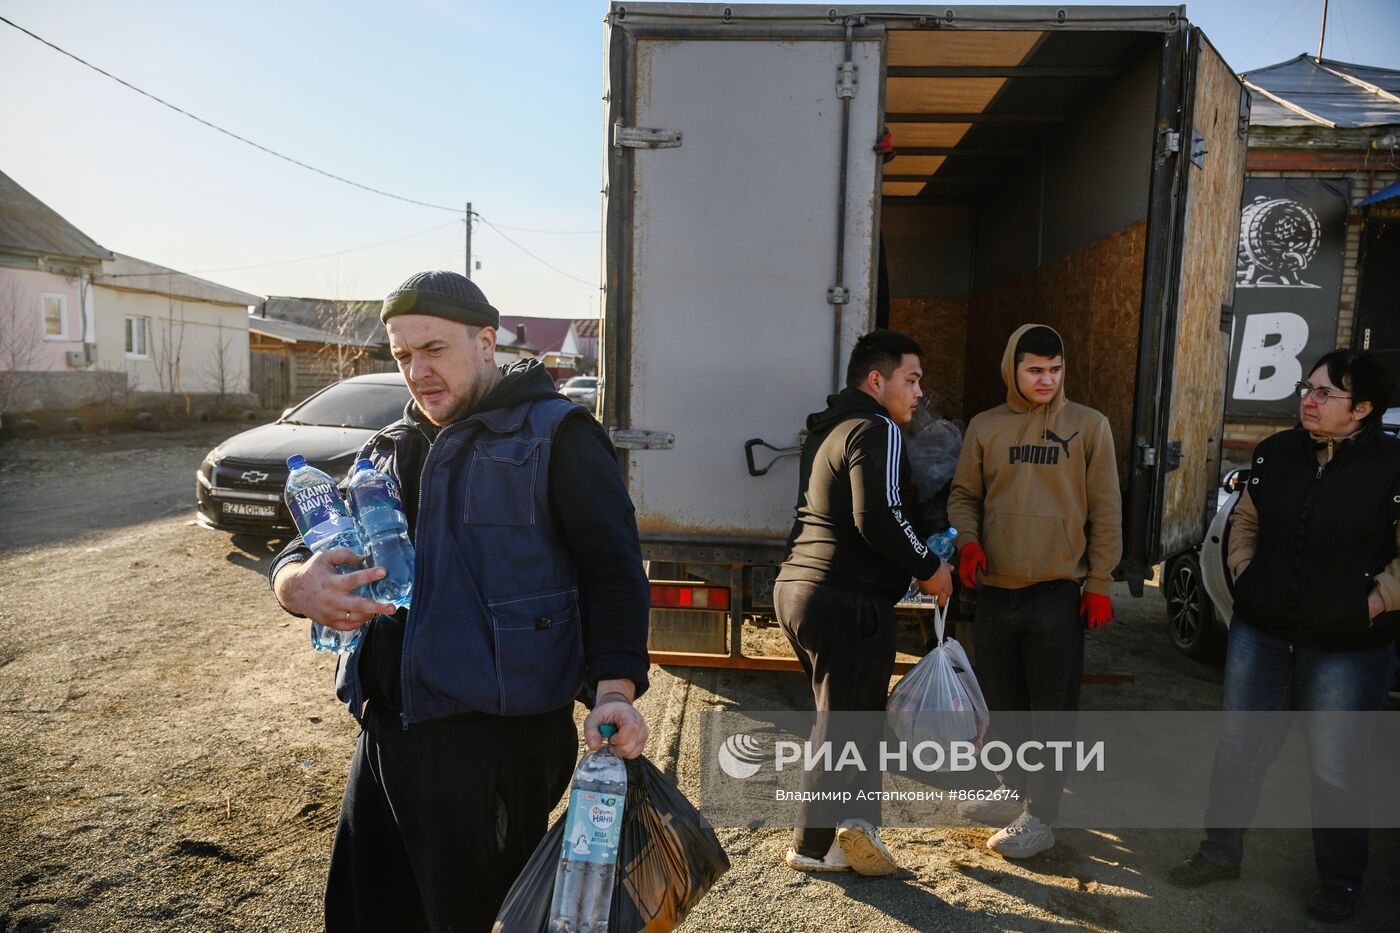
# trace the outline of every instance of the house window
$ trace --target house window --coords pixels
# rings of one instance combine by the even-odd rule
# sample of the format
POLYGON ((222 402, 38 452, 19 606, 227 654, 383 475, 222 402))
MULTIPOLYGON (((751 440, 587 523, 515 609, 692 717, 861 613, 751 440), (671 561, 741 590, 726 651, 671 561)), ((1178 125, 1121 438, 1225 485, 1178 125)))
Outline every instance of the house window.
POLYGON ((126 317, 125 322, 125 349, 127 358, 139 358, 143 359, 149 357, 148 339, 148 319, 144 317, 126 317))
POLYGON ((44 294, 41 299, 42 307, 44 340, 68 340, 66 306, 66 296, 62 294, 44 294))

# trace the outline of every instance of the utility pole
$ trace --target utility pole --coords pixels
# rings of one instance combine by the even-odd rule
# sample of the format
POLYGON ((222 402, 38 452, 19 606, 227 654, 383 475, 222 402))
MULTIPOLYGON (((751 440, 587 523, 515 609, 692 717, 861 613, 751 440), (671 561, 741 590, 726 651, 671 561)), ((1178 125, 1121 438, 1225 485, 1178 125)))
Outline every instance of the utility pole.
POLYGON ((1323 50, 1325 41, 1325 37, 1328 8, 1328 0, 1324 0, 1324 4, 1321 33, 1316 60, 1319 64, 1323 57, 1323 50))
POLYGON ((472 277, 472 202, 466 202, 465 209, 465 222, 466 226, 465 231, 465 274, 469 281, 472 277))

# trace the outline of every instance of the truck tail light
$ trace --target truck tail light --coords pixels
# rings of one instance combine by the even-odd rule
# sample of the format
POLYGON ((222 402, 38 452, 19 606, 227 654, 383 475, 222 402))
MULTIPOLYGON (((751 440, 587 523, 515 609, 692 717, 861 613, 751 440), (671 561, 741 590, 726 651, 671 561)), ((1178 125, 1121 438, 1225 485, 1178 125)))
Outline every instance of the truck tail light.
POLYGON ((657 609, 681 609, 727 611, 730 607, 730 589, 724 586, 683 583, 653 583, 651 585, 651 607, 657 609))

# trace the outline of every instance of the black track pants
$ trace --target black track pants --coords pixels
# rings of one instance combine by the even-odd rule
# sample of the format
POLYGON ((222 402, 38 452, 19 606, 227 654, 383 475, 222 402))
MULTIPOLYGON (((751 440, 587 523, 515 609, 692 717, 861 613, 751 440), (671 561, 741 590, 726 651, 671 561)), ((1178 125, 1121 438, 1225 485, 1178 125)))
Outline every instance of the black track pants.
POLYGON ((371 703, 350 769, 334 841, 326 893, 327 931, 435 931, 489 931, 505 894, 546 831, 548 815, 569 785, 577 752, 577 735, 570 707, 532 717, 460 717, 417 724, 403 731, 397 711, 371 703))
MULTIPOLYGON (((896 634, 893 603, 860 591, 803 581, 778 582, 773 593, 777 617, 810 681, 817 712, 884 711, 895 658, 896 634)), ((834 840, 835 825, 810 825, 805 802, 800 805, 792 846, 799 854, 814 858, 823 858, 834 840)), ((880 790, 880 770, 872 767, 867 774, 804 772, 801 790, 880 790)), ((878 826, 882 812, 878 799, 853 802, 841 818, 863 818, 878 826)), ((865 763, 878 761, 878 729, 853 736, 865 763)), ((847 737, 828 734, 825 718, 819 715, 809 740, 815 749, 827 740, 840 747, 847 737)))

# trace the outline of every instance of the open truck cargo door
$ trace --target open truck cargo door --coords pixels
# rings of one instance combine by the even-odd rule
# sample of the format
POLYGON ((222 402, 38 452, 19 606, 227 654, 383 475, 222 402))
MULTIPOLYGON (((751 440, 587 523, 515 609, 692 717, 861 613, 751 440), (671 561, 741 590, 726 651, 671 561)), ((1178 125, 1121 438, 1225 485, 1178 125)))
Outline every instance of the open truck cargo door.
POLYGON ((1140 369, 1135 422, 1134 479, 1127 526, 1137 532, 1125 540, 1125 566, 1130 577, 1147 574, 1151 566, 1200 543, 1214 511, 1219 468, 1239 226, 1248 130, 1249 99, 1242 84, 1198 28, 1186 28, 1166 41, 1159 105, 1157 152, 1149 221, 1149 262, 1145 278, 1140 369))
POLYGON ((724 547, 726 556, 780 562, 797 492, 797 456, 805 417, 835 390, 854 342, 871 328, 880 156, 871 150, 881 130, 882 31, 847 28, 841 19, 792 26, 773 19, 717 25, 679 15, 638 13, 615 4, 608 18, 608 143, 605 199, 606 277, 603 421, 619 447, 645 550, 651 560, 700 560, 724 547))

